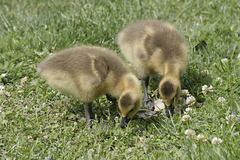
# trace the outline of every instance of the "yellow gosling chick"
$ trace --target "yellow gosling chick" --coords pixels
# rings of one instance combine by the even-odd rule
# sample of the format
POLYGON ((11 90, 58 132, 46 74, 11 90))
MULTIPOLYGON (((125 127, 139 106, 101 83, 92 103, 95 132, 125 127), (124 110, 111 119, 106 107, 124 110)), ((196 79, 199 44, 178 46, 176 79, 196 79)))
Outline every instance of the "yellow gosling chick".
POLYGON ((144 93, 144 105, 150 107, 154 108, 154 104, 152 100, 148 96, 147 92, 147 88, 149 81, 149 76, 155 74, 161 75, 162 77, 159 84, 159 93, 165 102, 166 114, 170 118, 169 109, 172 115, 174 114, 174 99, 177 100, 180 94, 181 87, 180 82, 180 76, 184 71, 186 67, 188 56, 187 58, 188 50, 186 44, 182 35, 178 31, 175 27, 170 24, 166 23, 156 20, 144 20, 131 25, 122 30, 118 35, 118 44, 123 54, 126 58, 132 65, 135 69, 138 75, 142 80, 143 87, 144 93))
POLYGON ((38 65, 37 72, 47 83, 55 89, 61 92, 72 96, 78 99, 84 103, 84 108, 86 120, 87 124, 90 124, 90 119, 95 119, 91 107, 92 101, 105 94, 108 94, 118 99, 118 105, 120 110, 122 114, 122 120, 120 125, 123 129, 131 117, 136 114, 140 107, 141 93, 140 85, 139 81, 135 75, 131 73, 128 68, 115 53, 105 48, 98 47, 92 46, 82 46, 64 50, 46 59, 38 65))

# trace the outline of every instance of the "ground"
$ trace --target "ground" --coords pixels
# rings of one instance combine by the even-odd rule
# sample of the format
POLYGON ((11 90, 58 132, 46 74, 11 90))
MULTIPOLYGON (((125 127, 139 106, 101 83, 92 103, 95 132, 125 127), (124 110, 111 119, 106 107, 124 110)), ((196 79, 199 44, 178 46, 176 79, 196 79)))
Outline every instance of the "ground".
MULTIPOLYGON (((0 74, 1 78, 0 87, 0 159, 137 159, 240 159, 240 80, 240 55, 239 43, 240 35, 240 2, 236 0, 209 0, 196 1, 188 0, 176 0, 172 1, 158 0, 149 1, 145 0, 114 1, 106 0, 95 0, 91 1, 85 0, 46 0, 38 1, 26 0, 22 1, 16 0, 1 0, 0 5, 0 74), (166 117, 163 110, 158 111, 156 116, 146 118, 137 118, 131 121, 127 128, 122 130, 119 126, 120 114, 115 103, 107 101, 105 95, 94 102, 94 111, 97 117, 107 119, 108 128, 103 129, 99 127, 88 128, 85 123, 82 103, 69 96, 60 93, 54 90, 36 74, 36 66, 49 55, 63 49, 84 44, 89 45, 95 45, 109 48, 115 51, 125 61, 116 43, 117 34, 127 25, 143 19, 156 19, 171 23, 183 34, 189 47, 189 59, 188 66, 181 79, 183 93, 180 101, 177 106, 179 111, 171 118, 166 117), (201 47, 203 41, 207 42, 206 46, 201 47)), ((156 90, 160 76, 155 76, 151 78, 148 92, 154 100, 159 99, 156 90)))

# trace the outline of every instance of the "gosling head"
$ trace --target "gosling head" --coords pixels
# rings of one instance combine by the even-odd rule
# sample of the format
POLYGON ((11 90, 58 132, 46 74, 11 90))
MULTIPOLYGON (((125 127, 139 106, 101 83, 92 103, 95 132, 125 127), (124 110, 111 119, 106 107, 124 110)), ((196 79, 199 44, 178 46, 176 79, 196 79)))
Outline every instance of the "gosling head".
POLYGON ((120 96, 118 103, 119 108, 122 114, 122 119, 120 124, 121 128, 125 128, 130 119, 136 114, 140 107, 140 97, 139 97, 133 92, 129 91, 124 93, 120 96))
POLYGON ((159 94, 161 98, 162 98, 165 103, 166 109, 166 113, 169 118, 170 116, 168 112, 168 108, 170 108, 171 113, 173 116, 174 110, 174 101, 177 101, 180 95, 180 87, 181 89, 179 78, 173 77, 163 77, 159 84, 159 94))

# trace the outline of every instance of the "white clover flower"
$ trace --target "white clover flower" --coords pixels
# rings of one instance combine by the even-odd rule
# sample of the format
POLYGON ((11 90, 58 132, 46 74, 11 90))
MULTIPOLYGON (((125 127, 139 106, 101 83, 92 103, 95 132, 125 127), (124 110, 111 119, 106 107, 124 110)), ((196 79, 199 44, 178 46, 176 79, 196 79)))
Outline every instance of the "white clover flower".
POLYGON ((117 115, 114 119, 117 124, 119 121, 119 117, 117 115))
POLYGON ((235 136, 239 136, 239 132, 235 132, 234 134, 235 136))
POLYGON ((227 125, 229 122, 234 122, 235 116, 236 115, 232 114, 230 115, 229 115, 225 117, 227 121, 227 125))
POLYGON ((191 96, 189 96, 188 98, 187 96, 186 103, 189 107, 190 106, 194 105, 196 101, 195 97, 191 96))
POLYGON ((44 136, 42 137, 46 139, 50 136, 46 135, 44 136))
POLYGON ((0 77, 2 78, 6 77, 7 73, 3 73, 3 75, 2 73, 0 77))
POLYGON ((143 137, 140 137, 140 139, 138 143, 138 144, 140 148, 144 148, 146 145, 146 144, 143 137))
POLYGON ((204 139, 204 135, 203 134, 199 134, 197 137, 197 141, 203 141, 204 139))
POLYGON ((0 84, 0 91, 3 91, 5 88, 5 86, 1 86, 0 84))
POLYGON ((17 87, 18 93, 22 93, 23 91, 22 86, 20 85, 17 87))
POLYGON ((27 77, 23 77, 22 79, 21 77, 21 84, 23 84, 27 82, 28 78, 27 77))
POLYGON ((205 86, 202 86, 202 92, 205 96, 208 92, 213 92, 213 86, 211 85, 208 87, 207 85, 203 85, 205 86))
POLYGON ((5 112, 2 111, 0 112, 3 119, 5 118, 5 112))
POLYGON ((154 101, 155 109, 153 110, 157 112, 165 108, 165 106, 162 100, 160 99, 156 99, 158 100, 154 101))
POLYGON ((237 58, 240 62, 240 53, 237 58))
POLYGON ((148 137, 153 138, 154 138, 154 135, 152 134, 148 137))
POLYGON ((219 97, 217 101, 219 103, 223 103, 227 100, 225 98, 221 97, 219 97))
POLYGON ((189 107, 184 110, 187 112, 191 112, 192 110, 193 109, 189 107))
POLYGON ((207 90, 208 86, 207 85, 203 85, 202 88, 202 93, 205 94, 207 93, 207 90))
POLYGON ((213 86, 211 84, 208 88, 208 90, 209 92, 213 92, 213 86))
POLYGON ((221 81, 223 80, 219 77, 217 77, 216 81, 222 82, 221 81))
POLYGON ((214 137, 212 140, 212 144, 219 144, 223 142, 221 138, 214 137))
POLYGON ((91 147, 88 151, 89 154, 92 154, 94 151, 93 147, 92 149, 91 147))
POLYGON ((5 95, 9 97, 12 95, 8 92, 6 91, 5 90, 5 86, 0 86, 0 95, 5 95))
POLYGON ((188 90, 187 89, 183 89, 182 91, 181 89, 181 94, 184 96, 189 96, 190 95, 188 90))
POLYGON ((131 152, 133 148, 134 147, 131 147, 126 150, 129 152, 131 152))
POLYGON ((224 64, 228 63, 228 59, 226 58, 225 58, 221 60, 222 64, 224 64))
POLYGON ((219 76, 216 80, 216 82, 221 84, 222 82, 222 80, 219 76))
POLYGON ((200 70, 200 75, 203 76, 208 76, 210 74, 208 70, 202 70, 201 72, 200 70))
POLYGON ((191 119, 190 115, 184 115, 181 120, 184 122, 186 121, 190 121, 191 119))
POLYGON ((9 93, 10 92, 5 91, 4 94, 9 97, 12 95, 9 93))
POLYGON ((187 129, 185 132, 185 135, 190 136, 195 135, 195 131, 191 129, 187 129))

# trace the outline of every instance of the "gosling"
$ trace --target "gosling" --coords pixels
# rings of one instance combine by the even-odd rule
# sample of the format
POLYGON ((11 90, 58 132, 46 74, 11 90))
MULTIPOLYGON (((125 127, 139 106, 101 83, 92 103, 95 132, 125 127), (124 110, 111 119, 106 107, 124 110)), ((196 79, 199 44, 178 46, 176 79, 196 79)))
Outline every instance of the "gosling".
POLYGON ((118 99, 118 105, 122 115, 120 126, 124 128, 132 117, 136 114, 140 107, 141 94, 140 83, 136 76, 130 72, 129 68, 127 67, 115 53, 105 48, 94 46, 82 46, 64 50, 46 59, 38 65, 37 72, 47 83, 55 89, 65 94, 71 95, 84 103, 84 110, 87 124, 89 125, 91 119, 94 119, 94 115, 92 111, 92 101, 105 94, 109 94, 113 97, 118 99))
POLYGON ((131 25, 122 30, 118 35, 118 44, 122 53, 135 69, 137 74, 141 79, 143 87, 144 95, 144 104, 146 107, 150 107, 154 108, 154 104, 152 100, 148 97, 147 89, 149 82, 149 76, 155 74, 161 75, 162 77, 158 87, 160 96, 165 102, 166 113, 167 117, 170 117, 169 109, 172 116, 174 113, 174 104, 178 99, 180 95, 181 86, 180 81, 180 76, 184 71, 186 67, 188 56, 187 58, 188 49, 184 40, 183 36, 179 33, 175 27, 170 24, 166 23, 156 20, 144 20, 131 25))

